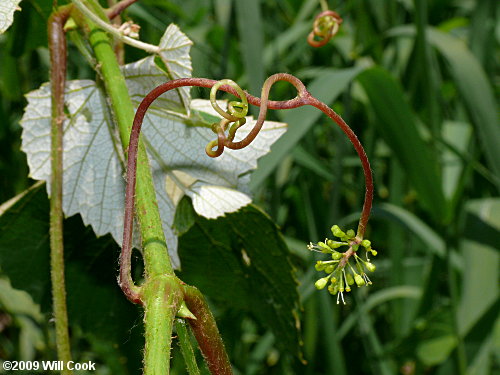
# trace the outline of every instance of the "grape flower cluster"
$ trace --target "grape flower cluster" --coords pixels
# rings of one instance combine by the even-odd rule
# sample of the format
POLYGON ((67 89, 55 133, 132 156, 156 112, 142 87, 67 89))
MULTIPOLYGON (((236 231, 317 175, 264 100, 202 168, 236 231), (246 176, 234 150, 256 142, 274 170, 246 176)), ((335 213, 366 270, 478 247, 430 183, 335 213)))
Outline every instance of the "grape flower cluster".
POLYGON ((371 285, 372 283, 365 271, 374 272, 377 267, 369 260, 369 254, 376 256, 378 251, 372 249, 370 240, 364 239, 359 239, 353 230, 343 232, 337 224, 331 227, 332 234, 341 241, 336 241, 326 238, 324 242, 319 242, 316 244, 311 243, 307 246, 308 250, 315 251, 331 255, 331 260, 321 261, 316 262, 315 269, 326 273, 326 276, 319 279, 315 282, 315 287, 319 290, 324 289, 330 281, 327 290, 333 295, 337 295, 337 305, 341 300, 345 304, 343 293, 351 291, 351 287, 354 283, 359 287, 366 285, 371 285), (365 248, 365 259, 362 259, 357 253, 360 247, 365 248), (347 250, 343 252, 336 250, 343 246, 348 246, 347 250), (354 260, 354 267, 350 262, 352 257, 354 260))

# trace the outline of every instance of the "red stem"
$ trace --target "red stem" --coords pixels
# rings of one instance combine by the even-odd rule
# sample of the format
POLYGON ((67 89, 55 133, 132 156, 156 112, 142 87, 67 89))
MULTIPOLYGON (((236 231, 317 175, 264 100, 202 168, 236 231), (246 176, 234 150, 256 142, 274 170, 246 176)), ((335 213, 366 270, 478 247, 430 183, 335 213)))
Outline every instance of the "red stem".
MULTIPOLYGON (((369 162, 363 147, 355 134, 339 115, 326 105, 311 95, 299 79, 286 73, 279 73, 268 78, 263 88, 262 100, 245 92, 248 102, 261 108, 256 125, 245 139, 234 143, 226 139, 223 134, 218 134, 219 144, 235 149, 244 147, 254 139, 263 123, 267 109, 290 109, 308 105, 316 107, 333 120, 349 138, 356 150, 361 161, 364 173, 366 189, 364 203, 358 227, 357 236, 359 240, 363 238, 371 210, 373 198, 373 179, 369 162), (294 99, 284 101, 271 101, 267 100, 271 85, 280 80, 284 80, 294 85, 299 93, 294 99)), ((128 152, 127 179, 125 203, 124 232, 122 251, 120 258, 120 285, 126 296, 134 303, 140 302, 140 295, 133 290, 137 289, 130 276, 132 244, 134 201, 136 178, 137 155, 140 132, 143 120, 147 110, 154 100, 167 91, 184 86, 193 86, 211 88, 218 81, 202 78, 185 78, 167 82, 160 85, 147 94, 140 104, 136 112, 131 132, 128 152)), ((230 86, 224 84, 220 89, 237 96, 236 90, 230 86)))
POLYGON ((112 19, 119 15, 128 7, 137 1, 138 0, 122 0, 106 10, 106 14, 109 19, 112 19))
POLYGON ((214 318, 201 292, 197 289, 193 287, 184 285, 184 299, 187 307, 196 317, 196 319, 187 319, 187 320, 198 343, 200 349, 209 369, 211 374, 224 375, 233 375, 232 368, 214 318))

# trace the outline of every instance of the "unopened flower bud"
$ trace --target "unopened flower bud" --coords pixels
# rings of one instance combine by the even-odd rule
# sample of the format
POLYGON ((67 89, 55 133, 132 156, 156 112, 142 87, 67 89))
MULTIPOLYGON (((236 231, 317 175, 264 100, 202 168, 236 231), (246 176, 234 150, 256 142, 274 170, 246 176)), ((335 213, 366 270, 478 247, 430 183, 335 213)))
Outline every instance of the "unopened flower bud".
POLYGON ((340 237, 340 238, 345 236, 345 233, 340 229, 338 225, 333 225, 331 229, 332 232, 335 237, 340 237))
POLYGON ((330 284, 328 287, 328 292, 333 295, 337 294, 339 290, 338 284, 330 284))
POLYGON ((354 279, 350 273, 347 273, 346 276, 347 284, 350 285, 354 284, 354 279))
POLYGON ((371 241, 370 241, 366 239, 362 241, 361 244, 364 248, 370 248, 371 246, 371 241))
POLYGON ((325 271, 327 274, 331 274, 335 269, 336 265, 332 264, 331 264, 327 266, 326 265, 325 271))
POLYGON ((327 284, 328 282, 328 277, 325 277, 320 279, 315 282, 315 287, 319 290, 323 289, 327 284))
POLYGON ((365 285, 365 281, 364 280, 359 274, 355 274, 354 278, 355 282, 356 283, 358 287, 360 287, 364 285, 365 285))
POLYGON ((374 272, 376 270, 376 266, 372 263, 368 262, 366 262, 365 265, 367 269, 371 272, 374 272))
POLYGON ((323 242, 318 242, 318 245, 323 253, 330 253, 332 250, 323 242))
POLYGON ((331 249, 335 249, 340 247, 347 244, 344 244, 346 243, 330 240, 329 241, 328 239, 327 244, 331 249))
POLYGON ((337 260, 341 259, 343 255, 342 254, 342 253, 335 251, 332 254, 332 258, 333 260, 337 260))
POLYGON ((346 232, 346 236, 350 239, 354 238, 355 237, 355 233, 354 230, 351 229, 346 232))
POLYGON ((323 271, 326 267, 326 266, 323 261, 317 261, 315 267, 316 270, 319 271, 323 271))
POLYGON ((370 249, 371 254, 374 256, 378 255, 377 254, 377 251, 373 249, 370 249))

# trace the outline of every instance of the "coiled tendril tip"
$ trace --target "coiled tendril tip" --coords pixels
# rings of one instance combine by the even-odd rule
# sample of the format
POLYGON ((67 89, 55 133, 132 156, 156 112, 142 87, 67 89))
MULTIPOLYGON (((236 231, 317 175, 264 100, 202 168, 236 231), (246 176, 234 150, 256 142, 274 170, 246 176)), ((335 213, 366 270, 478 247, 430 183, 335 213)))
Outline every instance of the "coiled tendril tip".
POLYGON ((343 21, 339 14, 335 12, 330 10, 326 10, 317 15, 314 21, 313 25, 313 29, 308 36, 307 40, 309 44, 313 47, 320 47, 326 44, 339 31, 340 25, 343 21), (316 40, 317 37, 320 40, 316 40))
POLYGON ((234 139, 237 130, 246 123, 246 116, 248 112, 248 101, 245 93, 235 82, 229 79, 222 79, 212 86, 210 93, 210 101, 213 109, 223 117, 219 123, 212 124, 212 131, 218 135, 218 139, 208 143, 205 150, 208 156, 213 157, 217 157, 221 155, 225 146, 231 147, 230 145, 234 139), (241 101, 229 101, 226 112, 221 108, 217 102, 216 95, 219 88, 224 85, 227 85, 233 88, 237 93, 241 101), (225 131, 230 123, 234 123, 229 127, 228 136, 226 136, 225 131))

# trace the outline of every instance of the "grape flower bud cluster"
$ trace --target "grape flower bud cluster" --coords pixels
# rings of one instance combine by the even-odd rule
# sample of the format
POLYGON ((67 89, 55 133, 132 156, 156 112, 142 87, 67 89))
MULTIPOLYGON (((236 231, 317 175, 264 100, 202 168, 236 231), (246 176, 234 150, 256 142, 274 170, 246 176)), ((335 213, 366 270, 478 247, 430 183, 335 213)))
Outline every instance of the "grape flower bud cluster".
POLYGON ((307 247, 310 251, 315 251, 331 255, 331 260, 316 262, 315 269, 326 273, 326 276, 319 279, 315 282, 315 287, 319 290, 324 289, 330 281, 330 283, 327 288, 331 295, 337 295, 337 305, 341 300, 345 304, 343 293, 351 291, 351 286, 355 284, 359 287, 366 285, 371 285, 372 283, 365 271, 374 272, 376 267, 369 259, 368 254, 377 255, 377 251, 372 249, 370 240, 364 239, 359 239, 353 230, 343 232, 337 224, 331 227, 332 234, 341 241, 336 241, 326 238, 324 242, 319 242, 316 244, 310 243, 307 247), (366 250, 365 259, 362 259, 357 253, 360 246, 366 250), (343 246, 349 247, 344 253, 336 250, 343 246), (354 267, 350 262, 352 257, 354 260, 354 267))

